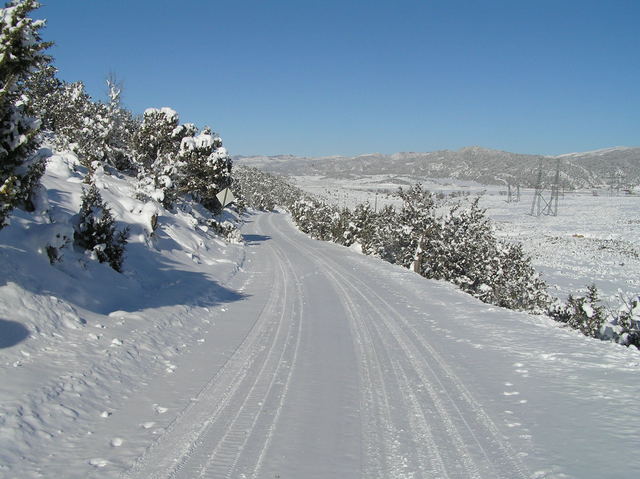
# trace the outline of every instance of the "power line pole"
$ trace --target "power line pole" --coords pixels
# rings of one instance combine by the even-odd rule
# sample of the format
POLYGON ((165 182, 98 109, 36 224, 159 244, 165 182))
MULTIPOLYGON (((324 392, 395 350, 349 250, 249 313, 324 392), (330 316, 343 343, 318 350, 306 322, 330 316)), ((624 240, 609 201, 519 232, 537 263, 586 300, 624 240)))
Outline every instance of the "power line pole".
POLYGON ((557 159, 555 173, 553 182, 550 186, 550 196, 545 197, 546 186, 543 181, 543 165, 544 159, 541 157, 539 164, 535 191, 531 207, 530 215, 535 216, 546 215, 553 216, 557 216, 558 210, 558 205, 560 186, 560 158, 557 159))
POLYGON ((508 182, 508 194, 507 201, 508 203, 515 202, 519 202, 520 200, 520 185, 516 184, 515 188, 515 192, 514 193, 514 188, 512 188, 512 184, 508 182))
POLYGON ((621 173, 618 171, 612 173, 606 178, 608 183, 609 187, 610 196, 614 196, 613 192, 616 191, 615 196, 619 196, 619 193, 622 186, 622 182, 623 178, 621 173))

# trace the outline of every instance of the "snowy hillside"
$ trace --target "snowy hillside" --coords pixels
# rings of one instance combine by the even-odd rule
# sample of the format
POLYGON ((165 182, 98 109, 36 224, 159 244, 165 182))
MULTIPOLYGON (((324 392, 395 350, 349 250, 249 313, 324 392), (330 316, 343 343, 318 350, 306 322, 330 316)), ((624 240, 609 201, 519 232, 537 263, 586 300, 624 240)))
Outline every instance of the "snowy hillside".
POLYGON ((320 175, 336 178, 357 178, 365 176, 390 174, 428 178, 448 178, 474 181, 485 184, 519 184, 523 186, 535 186, 540 161, 543 161, 545 179, 550 180, 555 171, 556 159, 561 159, 561 180, 568 188, 584 188, 610 184, 609 176, 618 175, 623 186, 640 184, 640 148, 612 148, 595 152, 575 153, 553 157, 519 154, 476 147, 467 147, 457 151, 445 150, 427 153, 398 153, 390 155, 372 154, 349 157, 300 158, 286 155, 271 157, 260 156, 252 157, 234 157, 235 161, 240 164, 256 167, 268 172, 297 176, 306 175, 320 175))
MULTIPOLYGON (((35 214, 15 210, 10 225, 0 230, 0 357, 0 477, 24 477, 25 458, 44 467, 57 460, 50 457, 53 443, 65 447, 89 433, 92 423, 107 417, 150 375, 172 371, 174 359, 187 344, 195 344, 213 320, 208 315, 209 308, 241 299, 243 295, 224 286, 242 266, 244 251, 241 246, 228 243, 208 232, 199 208, 195 204, 171 213, 155 202, 134 200, 134 180, 112 170, 110 175, 101 168, 94 173, 95 182, 115 216, 119 228, 130 228, 123 273, 119 273, 73 245, 73 238, 86 170, 72 153, 62 153, 50 157, 35 214), (50 264, 47 246, 58 247, 59 253, 56 263, 50 264), (152 227, 152 217, 158 217, 155 232, 152 227)), ((83 473, 71 472, 54 477, 82 477, 83 473)))

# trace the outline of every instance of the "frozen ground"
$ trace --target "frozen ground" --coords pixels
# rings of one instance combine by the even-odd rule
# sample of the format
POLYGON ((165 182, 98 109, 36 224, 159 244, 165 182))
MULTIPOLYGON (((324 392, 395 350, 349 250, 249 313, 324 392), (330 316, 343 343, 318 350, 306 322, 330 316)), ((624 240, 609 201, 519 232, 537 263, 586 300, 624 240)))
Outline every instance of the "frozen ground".
MULTIPOLYGON (((530 216, 533 190, 522 189, 520 202, 507 203, 507 187, 488 186, 456 180, 433 180, 411 177, 382 175, 348 180, 317 177, 293 177, 294 182, 304 190, 324 197, 333 203, 350 207, 367 200, 379 207, 385 204, 400 205, 399 201, 387 195, 399 187, 418 182, 431 191, 467 195, 482 195, 481 203, 495 222, 497 234, 506 239, 521 242, 525 250, 532 258, 536 268, 550 285, 552 293, 564 299, 569 293, 583 290, 587 284, 595 283, 602 292, 605 300, 617 295, 630 296, 640 294, 640 196, 613 195, 607 190, 596 191, 597 197, 592 190, 565 194, 559 201, 558 216, 530 216)), ((619 302, 611 298, 611 304, 619 302)))

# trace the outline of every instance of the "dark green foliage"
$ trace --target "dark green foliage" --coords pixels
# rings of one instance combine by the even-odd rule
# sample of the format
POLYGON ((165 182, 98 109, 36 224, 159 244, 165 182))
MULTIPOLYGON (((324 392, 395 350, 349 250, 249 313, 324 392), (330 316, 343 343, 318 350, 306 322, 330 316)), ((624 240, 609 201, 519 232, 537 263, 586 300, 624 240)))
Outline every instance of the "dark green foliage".
POLYGON ((83 249, 93 252, 100 262, 108 262, 114 270, 121 272, 127 241, 128 229, 117 231, 114 218, 102 198, 99 191, 95 185, 91 184, 83 193, 79 219, 74 236, 75 243, 83 249))
POLYGON ((214 232, 219 236, 229 241, 236 242, 241 242, 241 236, 237 228, 234 224, 229 221, 219 221, 214 218, 207 221, 207 225, 214 232))
POLYGON ((59 92, 63 87, 63 82, 56 77, 57 70, 53 65, 47 64, 32 74, 25 83, 25 93, 27 100, 26 105, 31 116, 41 119, 41 126, 42 130, 47 130, 54 131, 58 129, 58 120, 56 113, 67 104, 60 102, 59 92))
POLYGON ((600 330, 606 319, 606 312, 604 308, 600 303, 598 291, 595 285, 588 286, 586 295, 582 296, 569 295, 566 304, 555 304, 549 311, 549 315, 554 319, 572 328, 580 331, 585 335, 596 338, 600 336, 600 330))
POLYGON ((232 181, 231 172, 232 166, 230 157, 222 146, 222 142, 220 138, 212 133, 209 129, 205 129, 200 135, 186 137, 182 139, 177 161, 179 165, 179 174, 177 180, 177 188, 180 193, 190 195, 208 209, 216 214, 220 212, 222 207, 216 197, 219 192, 226 188, 231 186, 232 181))
POLYGON ((178 129, 179 123, 179 118, 176 112, 167 108, 160 109, 147 109, 144 113, 142 121, 131 139, 131 146, 135 154, 135 160, 140 169, 144 171, 160 170, 161 163, 178 154, 181 139, 185 136, 196 132, 186 131, 186 128, 178 129))
POLYGON ((172 207, 178 197, 189 196, 214 213, 219 213, 222 207, 216 198, 216 194, 232 184, 231 170, 232 166, 230 157, 222 146, 222 140, 207 127, 198 135, 198 128, 192 124, 179 124, 178 113, 168 108, 145 110, 142 122, 132 138, 132 146, 139 171, 140 194, 150 196, 161 201, 165 207, 172 207))
POLYGON ((4 226, 12 209, 18 206, 30 208, 32 195, 44 170, 44 159, 32 156, 39 145, 38 132, 40 123, 29 116, 29 111, 24 102, 25 83, 36 69, 51 60, 42 52, 51 45, 41 41, 39 31, 45 23, 27 17, 39 4, 33 0, 24 0, 11 2, 5 8, 0 10, 0 229, 4 226))
POLYGON ((618 338, 618 342, 627 346, 631 346, 632 345, 640 349, 640 296, 626 300, 623 300, 623 305, 618 312, 615 322, 620 329, 618 338))
POLYGON ((120 103, 121 92, 118 86, 110 80, 106 82, 109 89, 109 99, 107 103, 93 101, 87 93, 82 82, 68 83, 58 80, 55 75, 56 71, 53 67, 48 66, 35 73, 27 84, 27 94, 30 111, 42 118, 43 127, 53 133, 53 140, 56 146, 62 149, 70 149, 76 153, 84 167, 91 168, 93 162, 97 161, 123 171, 130 170, 133 166, 129 145, 131 137, 137 126, 130 112, 122 107, 120 103))
POLYGON ((234 193, 238 200, 237 203, 241 208, 252 208, 264 211, 273 211, 278 205, 285 208, 290 209, 296 201, 304 196, 303 192, 297 188, 287 183, 281 179, 263 172, 254 168, 244 167, 234 167, 233 184, 234 193))
POLYGON ((351 219, 345 232, 345 244, 352 244, 358 241, 364 254, 373 254, 374 235, 377 228, 376 221, 378 217, 373 210, 368 202, 357 205, 351 215, 351 219))
POLYGON ((622 298, 622 306, 616 311, 609 311, 603 306, 599 297, 599 293, 595 285, 589 285, 585 295, 570 295, 564 304, 558 301, 549 308, 548 313, 553 319, 581 332, 587 336, 605 340, 612 340, 627 346, 637 346, 640 350, 640 296, 629 299, 622 298))

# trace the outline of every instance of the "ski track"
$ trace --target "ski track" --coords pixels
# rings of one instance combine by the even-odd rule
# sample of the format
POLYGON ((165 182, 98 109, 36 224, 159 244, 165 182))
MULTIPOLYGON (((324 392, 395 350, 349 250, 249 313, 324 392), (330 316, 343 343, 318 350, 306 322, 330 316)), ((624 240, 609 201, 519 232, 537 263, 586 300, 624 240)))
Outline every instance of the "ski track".
MULTIPOLYGON (((490 417, 446 362, 395 306, 379 292, 330 255, 324 244, 315 243, 295 231, 283 214, 258 215, 255 226, 259 231, 273 235, 261 251, 268 252, 270 268, 263 275, 272 280, 268 296, 250 331, 221 369, 210 378, 195 399, 186 407, 122 477, 133 478, 266 478, 266 464, 272 462, 271 445, 281 417, 287 413, 287 398, 299 357, 304 354, 300 347, 305 318, 303 278, 286 253, 294 250, 305 254, 334 292, 348 325, 357 364, 360 420, 360 471, 356 474, 363 479, 382 478, 415 479, 419 478, 466 479, 498 478, 523 479, 530 475, 490 417)), ((261 280, 254 272, 247 282, 261 280)))

